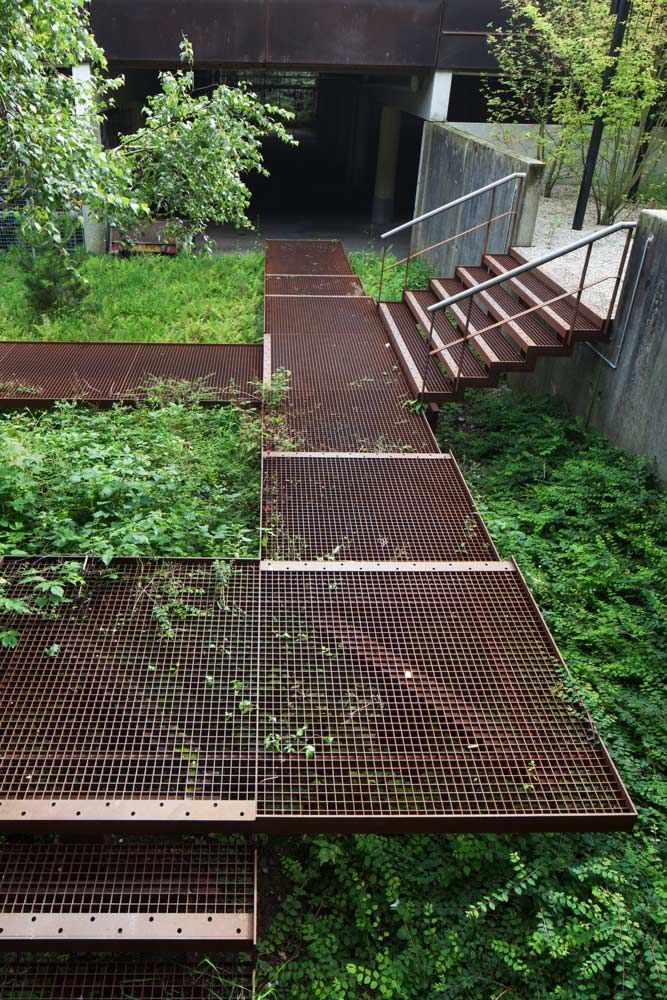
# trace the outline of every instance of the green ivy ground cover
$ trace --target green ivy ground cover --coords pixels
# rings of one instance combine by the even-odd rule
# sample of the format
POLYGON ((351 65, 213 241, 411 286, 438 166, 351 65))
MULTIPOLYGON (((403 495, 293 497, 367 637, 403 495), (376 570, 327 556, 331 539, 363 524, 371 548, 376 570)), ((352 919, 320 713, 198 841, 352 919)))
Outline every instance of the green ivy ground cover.
POLYGON ((257 411, 229 406, 204 408, 194 402, 156 401, 136 408, 119 405, 104 411, 69 403, 58 403, 54 410, 33 414, 21 411, 0 416, 0 554, 89 553, 108 559, 115 555, 256 557, 258 553, 259 465, 260 426, 257 411))

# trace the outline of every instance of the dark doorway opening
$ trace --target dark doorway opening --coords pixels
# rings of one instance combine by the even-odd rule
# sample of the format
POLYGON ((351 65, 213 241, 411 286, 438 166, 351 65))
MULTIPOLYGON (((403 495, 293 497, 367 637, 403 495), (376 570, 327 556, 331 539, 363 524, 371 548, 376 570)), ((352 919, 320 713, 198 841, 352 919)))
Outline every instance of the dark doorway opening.
MULTIPOLYGON (((248 215, 261 236, 278 236, 343 238, 348 246, 367 246, 372 236, 371 217, 377 161, 381 106, 367 91, 373 77, 355 74, 223 69, 196 71, 195 86, 200 93, 222 82, 233 86, 244 80, 262 101, 292 110, 296 118, 287 126, 299 143, 295 148, 270 137, 263 146, 264 162, 270 176, 251 175, 247 181, 252 197, 248 215)), ((119 134, 134 131, 141 123, 141 109, 148 95, 158 90, 158 72, 113 67, 124 72, 126 82, 119 94, 105 130, 104 141, 113 146, 119 134)), ((401 132, 396 175, 395 219, 403 221, 413 214, 419 164, 423 121, 406 113, 401 115, 401 132)), ((222 248, 241 246, 254 239, 252 234, 239 233, 228 227, 211 227, 211 235, 222 248)))

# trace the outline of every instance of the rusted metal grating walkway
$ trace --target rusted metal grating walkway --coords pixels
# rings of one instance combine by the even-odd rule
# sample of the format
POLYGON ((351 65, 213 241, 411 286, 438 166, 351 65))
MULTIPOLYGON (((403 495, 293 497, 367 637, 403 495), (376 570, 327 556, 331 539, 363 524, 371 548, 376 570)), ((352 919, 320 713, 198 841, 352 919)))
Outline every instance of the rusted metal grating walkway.
MULTIPOLYGON (((423 415, 409 406, 407 385, 371 300, 360 294, 339 243, 273 243, 268 246, 264 378, 282 366, 292 372, 291 390, 278 419, 267 409, 262 495, 263 560, 118 559, 106 567, 92 559, 8 558, 0 566, 2 593, 16 604, 0 625, 19 634, 15 648, 4 651, 0 687, 0 830, 36 832, 153 833, 351 831, 493 832, 622 830, 632 827, 637 814, 604 746, 572 688, 571 678, 515 563, 500 561, 452 455, 441 454, 423 415), (78 570, 57 608, 35 600, 34 581, 53 582, 65 561, 78 570)), ((0 846, 0 949, 51 948, 248 947, 255 941, 256 863, 252 848, 210 841, 154 842, 99 842, 0 846)), ((245 964, 187 971, 173 965, 68 963, 60 966, 24 965, 0 971, 0 997, 69 1000, 249 998, 252 973, 245 964)))
POLYGON ((263 495, 263 545, 268 559, 328 559, 361 561, 398 560, 436 561, 497 559, 497 554, 452 455, 301 453, 270 453, 264 456, 263 495))
POLYGON ((333 277, 338 276, 354 276, 341 243, 336 240, 268 240, 266 244, 265 267, 266 276, 280 275, 292 277, 317 276, 333 277))
POLYGON ((218 964, 215 970, 204 964, 194 970, 171 963, 152 961, 95 962, 70 959, 63 962, 18 963, 0 970, 0 997, 4 1000, 249 1000, 253 994, 253 972, 249 963, 218 964))
POLYGON ((261 379, 262 346, 241 344, 61 343, 0 342, 0 409, 49 406, 58 400, 79 400, 99 404, 142 400, 155 384, 161 382, 194 382, 200 394, 202 404, 254 400, 257 382, 261 379))
MULTIPOLYGON (((216 826, 223 823, 248 827, 255 814, 256 694, 258 571, 256 563, 221 564, 210 560, 121 560, 107 568, 91 560, 79 562, 84 584, 69 591, 57 613, 4 616, 8 627, 21 635, 15 649, 4 650, 0 689, 0 828, 59 828, 71 824, 216 826)), ((59 559, 5 559, 0 566, 9 598, 32 602, 26 574, 35 570, 47 581, 57 572, 59 559)))
POLYGON ((569 697, 563 663, 515 566, 511 563, 290 563, 263 564, 262 586, 264 636, 260 674, 260 738, 268 752, 263 756, 258 787, 258 815, 270 829, 506 831, 611 829, 632 824, 630 801, 582 706, 569 697))
POLYGON ((255 943, 255 856, 251 846, 209 840, 172 842, 57 843, 17 843, 0 845, 0 951, 18 951, 33 948, 72 951, 108 951, 162 947, 172 949, 249 950, 255 943))
MULTIPOLYGON (((437 453, 437 446, 425 419, 414 412, 410 405, 412 396, 371 298, 354 293, 344 296, 275 295, 268 291, 270 279, 267 275, 267 294, 265 300, 265 371, 288 370, 291 374, 289 405, 286 409, 281 448, 285 448, 285 436, 293 449, 310 451, 437 453)), ((296 246, 290 246, 287 257, 295 261, 294 267, 314 267, 312 252, 309 248, 303 261, 298 262, 296 246)), ((270 244, 266 255, 282 262, 281 253, 270 244)))
MULTIPOLYGON (((3 829, 60 830, 76 826, 133 829, 303 829, 459 830, 614 829, 631 826, 635 814, 609 758, 581 708, 568 696, 568 681, 556 649, 514 564, 498 562, 275 562, 238 564, 222 575, 212 560, 119 561, 108 570, 90 567, 86 585, 56 617, 9 617, 3 624, 23 630, 17 648, 4 653, 0 825, 3 829)), ((45 561, 6 560, 2 574, 15 582, 26 564, 47 572, 45 561)))
POLYGON ((332 259, 343 270, 340 252, 328 245, 268 243, 265 318, 265 378, 280 368, 292 372, 289 400, 282 417, 289 433, 277 442, 270 426, 263 463, 263 547, 270 558, 260 569, 261 643, 259 745, 267 750, 258 768, 258 818, 269 829, 394 830, 580 830, 626 828, 634 822, 635 810, 583 707, 571 695, 569 675, 515 564, 500 562, 452 457, 441 455, 425 419, 407 403, 411 389, 372 300, 352 293, 345 297, 300 294, 275 296, 275 275, 333 274, 332 259))

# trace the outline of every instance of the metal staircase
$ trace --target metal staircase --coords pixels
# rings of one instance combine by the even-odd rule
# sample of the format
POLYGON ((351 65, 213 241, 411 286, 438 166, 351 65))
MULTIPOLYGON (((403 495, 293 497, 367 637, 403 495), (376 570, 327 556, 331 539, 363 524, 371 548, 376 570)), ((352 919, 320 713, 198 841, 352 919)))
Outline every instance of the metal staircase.
POLYGON ((525 174, 511 174, 383 234, 383 240, 490 192, 493 196, 486 219, 387 266, 385 251, 383 255, 378 311, 414 398, 436 404, 460 400, 464 388, 494 386, 504 372, 532 371, 539 356, 570 356, 575 343, 607 340, 636 223, 617 223, 529 262, 511 243, 516 232, 525 174), (406 288, 411 260, 477 231, 484 232, 484 245, 478 262, 456 266, 453 276, 431 279, 427 291, 406 288), (587 282, 593 244, 621 231, 628 233, 617 272, 602 279, 587 282), (586 252, 579 281, 573 290, 566 290, 543 271, 543 265, 586 247, 586 252), (381 301, 386 270, 405 264, 405 278, 402 301, 381 301), (612 282, 607 312, 603 316, 582 301, 584 290, 607 282, 612 282), (505 226, 505 253, 487 252, 492 227, 504 218, 510 224, 505 226), (495 192, 500 188, 516 181, 510 210, 495 214, 495 192))

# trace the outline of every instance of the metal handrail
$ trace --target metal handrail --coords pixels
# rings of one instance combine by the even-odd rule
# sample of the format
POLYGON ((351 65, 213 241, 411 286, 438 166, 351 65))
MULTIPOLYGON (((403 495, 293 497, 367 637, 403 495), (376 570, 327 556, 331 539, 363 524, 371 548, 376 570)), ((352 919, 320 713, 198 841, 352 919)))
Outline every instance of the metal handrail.
POLYGON ((624 230, 635 230, 637 222, 620 222, 607 227, 557 250, 548 253, 515 268, 487 280, 427 307, 429 312, 434 313, 438 311, 529 271, 598 241, 616 232, 624 230))
POLYGON ((508 246, 510 245, 516 231, 519 214, 523 200, 523 193, 527 176, 527 172, 514 172, 436 208, 382 234, 380 238, 384 240, 389 237, 409 229, 450 209, 472 200, 488 192, 492 195, 488 218, 480 224, 462 232, 457 233, 431 246, 414 253, 410 251, 407 256, 386 268, 387 244, 383 249, 377 302, 381 302, 385 271, 405 263, 406 267, 403 285, 403 291, 407 287, 410 263, 415 257, 451 242, 479 229, 486 227, 486 235, 484 245, 484 254, 487 250, 492 223, 507 216, 514 216, 508 234, 508 246), (500 215, 495 215, 496 192, 499 187, 517 179, 520 184, 513 190, 511 210, 500 215))
POLYGON ((456 345, 461 345, 458 371, 455 382, 455 389, 459 388, 467 342, 491 330, 542 309, 553 303, 576 295, 575 307, 566 338, 567 346, 571 345, 581 305, 582 291, 607 279, 615 282, 606 317, 602 326, 603 332, 608 329, 625 267, 633 232, 637 227, 637 222, 624 222, 614 224, 552 252, 518 266, 433 304, 426 308, 432 317, 428 337, 428 352, 423 381, 422 395, 425 391, 431 356, 440 353, 442 349, 433 349, 434 330, 437 312, 465 300, 468 304, 462 339, 447 345, 447 350, 456 345), (578 288, 571 292, 565 292, 515 315, 491 325, 483 330, 470 331, 471 319, 474 297, 480 293, 584 247, 587 251, 578 288), (586 280, 593 244, 618 231, 626 231, 627 235, 617 274, 586 285, 586 280))
POLYGON ((381 240, 397 234, 417 224, 427 220, 447 210, 457 206, 498 187, 514 179, 519 178, 525 179, 527 175, 526 172, 515 172, 449 202, 439 207, 421 215, 381 235, 381 240))

